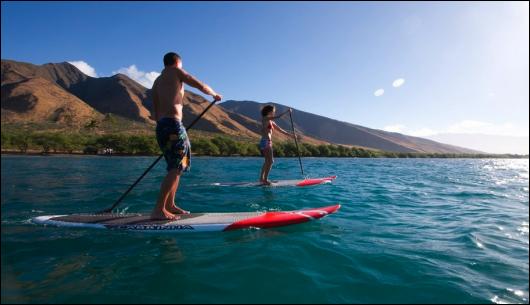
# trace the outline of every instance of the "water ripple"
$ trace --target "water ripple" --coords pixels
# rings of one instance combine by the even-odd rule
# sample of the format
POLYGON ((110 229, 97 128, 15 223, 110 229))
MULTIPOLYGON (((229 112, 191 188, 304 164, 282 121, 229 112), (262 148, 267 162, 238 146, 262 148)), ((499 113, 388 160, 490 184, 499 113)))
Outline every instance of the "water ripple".
MULTIPOLYGON (((200 212, 287 210, 341 203, 342 210, 320 221, 276 229, 181 235, 152 234, 45 227, 27 223, 31 217, 50 214, 91 212, 109 206, 152 161, 150 157, 110 158, 92 157, 40 157, 2 156, 1 204, 2 212, 2 302, 68 302, 235 303, 256 302, 387 303, 528 303, 528 225, 529 221, 528 160, 408 159, 370 159, 306 158, 303 165, 312 177, 336 174, 340 177, 332 184, 309 188, 226 188, 211 186, 215 182, 255 180, 262 162, 261 158, 195 158, 193 170, 183 177, 176 201, 185 208, 200 212)), ((163 166, 157 166, 128 196, 120 207, 121 212, 147 212, 152 208, 158 194, 159 184, 165 173, 163 166)), ((294 179, 300 177, 297 160, 278 158, 271 175, 271 179, 294 179)))

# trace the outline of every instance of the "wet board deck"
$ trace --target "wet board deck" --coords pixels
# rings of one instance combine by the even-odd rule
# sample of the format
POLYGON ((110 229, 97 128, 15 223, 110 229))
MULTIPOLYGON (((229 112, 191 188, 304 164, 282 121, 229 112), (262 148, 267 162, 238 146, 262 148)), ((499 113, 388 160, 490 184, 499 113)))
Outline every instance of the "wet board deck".
POLYGON ((295 186, 299 187, 317 185, 327 183, 331 183, 338 176, 329 176, 331 177, 317 178, 313 178, 293 180, 273 180, 271 185, 265 185, 259 182, 238 182, 216 183, 211 184, 217 186, 240 187, 274 187, 291 186, 295 186))
POLYGON ((149 215, 137 214, 84 214, 38 216, 31 220, 37 224, 52 225, 62 227, 72 227, 106 229, 112 229, 155 232, 165 231, 168 232, 193 232, 216 231, 228 231, 249 228, 267 228, 278 227, 301 223, 321 218, 337 211, 341 205, 334 205, 319 208, 289 211, 251 212, 219 213, 196 213, 181 215, 180 219, 176 220, 152 220, 149 215))

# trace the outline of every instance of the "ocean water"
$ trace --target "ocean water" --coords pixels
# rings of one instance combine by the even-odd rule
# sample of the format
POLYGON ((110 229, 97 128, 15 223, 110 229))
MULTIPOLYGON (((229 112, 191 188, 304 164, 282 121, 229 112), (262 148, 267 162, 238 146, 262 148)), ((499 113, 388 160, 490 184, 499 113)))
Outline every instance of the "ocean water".
MULTIPOLYGON (((257 178, 262 161, 258 158, 193 158, 191 171, 182 178, 176 201, 181 207, 197 212, 211 212, 300 209, 340 203, 342 207, 339 212, 317 221, 282 228, 210 233, 173 234, 155 234, 87 229, 58 228, 32 224, 27 220, 38 215, 92 212, 111 205, 152 161, 153 157, 41 156, 1 156, 1 302, 42 302, 220 303, 234 302, 313 303, 423 303, 529 303, 529 160, 482 159, 362 159, 304 158, 304 168, 311 177, 338 175, 337 180, 331 184, 302 188, 217 187, 209 184, 217 182, 253 181, 257 178)), ((161 163, 130 193, 120 207, 121 212, 149 212, 153 207, 165 169, 161 163)), ((294 179, 300 177, 297 159, 278 158, 271 173, 271 179, 294 179)))

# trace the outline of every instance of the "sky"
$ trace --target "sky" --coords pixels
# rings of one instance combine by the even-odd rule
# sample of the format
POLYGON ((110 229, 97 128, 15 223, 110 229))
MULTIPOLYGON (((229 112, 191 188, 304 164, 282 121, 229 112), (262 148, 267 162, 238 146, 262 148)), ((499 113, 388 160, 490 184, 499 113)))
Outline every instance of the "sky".
POLYGON ((163 67, 162 58, 167 51, 174 51, 181 55, 186 70, 218 91, 226 99, 281 103, 301 110, 360 125, 424 137, 446 134, 481 134, 529 137, 529 2, 420 3, 370 2, 105 2, 1 2, 1 57, 36 64, 69 61, 89 75, 101 78, 122 72, 149 88, 163 67))

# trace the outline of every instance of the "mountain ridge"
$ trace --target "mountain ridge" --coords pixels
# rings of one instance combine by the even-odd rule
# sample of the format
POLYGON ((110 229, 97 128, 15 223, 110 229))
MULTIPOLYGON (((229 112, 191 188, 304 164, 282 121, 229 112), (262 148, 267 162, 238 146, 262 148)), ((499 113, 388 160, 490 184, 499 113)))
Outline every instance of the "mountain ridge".
MULTIPOLYGON (((403 152, 428 152, 451 153, 478 153, 478 151, 446 144, 436 142, 431 140, 390 132, 374 129, 298 110, 293 112, 293 118, 295 122, 295 128, 300 131, 313 138, 325 140, 332 143, 346 145, 354 145, 386 151, 403 152)), ((256 120, 260 119, 259 111, 264 105, 269 104, 275 105, 277 113, 281 113, 287 110, 287 106, 276 103, 261 103, 253 101, 241 101, 229 100, 219 104, 224 108, 247 116, 256 120)), ((290 128, 290 119, 286 116, 277 120, 278 125, 283 128, 290 128)))

